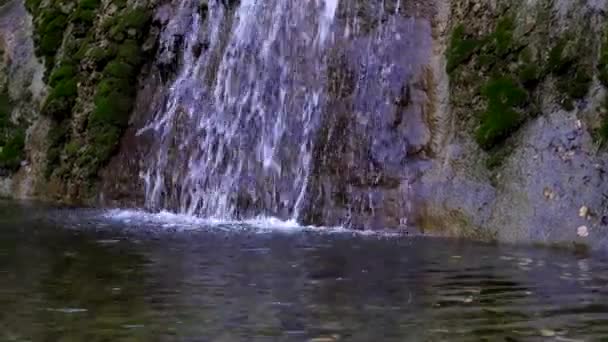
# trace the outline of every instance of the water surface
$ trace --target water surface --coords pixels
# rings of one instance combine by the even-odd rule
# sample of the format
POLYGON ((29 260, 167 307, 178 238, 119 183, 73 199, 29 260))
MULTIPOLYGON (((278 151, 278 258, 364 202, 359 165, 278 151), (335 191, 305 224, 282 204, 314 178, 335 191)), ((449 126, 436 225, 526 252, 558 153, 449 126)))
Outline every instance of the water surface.
POLYGON ((291 223, 252 221, 245 224, 211 222, 168 215, 145 215, 135 212, 103 211, 48 208, 40 205, 0 203, 0 341, 384 341, 567 341, 608 340, 608 262, 601 256, 577 255, 563 251, 511 247, 395 235, 352 233, 337 229, 325 231, 299 228, 291 223))

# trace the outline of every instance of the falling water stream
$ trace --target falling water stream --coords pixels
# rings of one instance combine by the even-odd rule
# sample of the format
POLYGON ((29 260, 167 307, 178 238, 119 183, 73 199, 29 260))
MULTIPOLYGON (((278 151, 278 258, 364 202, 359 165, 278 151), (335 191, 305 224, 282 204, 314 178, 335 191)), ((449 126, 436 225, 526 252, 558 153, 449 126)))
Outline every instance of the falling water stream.
POLYGON ((168 65, 162 105, 151 109, 154 113, 137 131, 138 136, 149 136, 152 144, 140 174, 145 184, 146 208, 153 211, 165 210, 202 217, 233 220, 262 216, 332 225, 349 224, 351 220, 379 227, 398 227, 406 220, 408 176, 413 158, 428 143, 429 132, 424 123, 426 96, 425 69, 431 49, 430 21, 410 16, 400 1, 387 0, 373 6, 365 2, 341 2, 337 0, 294 1, 276 0, 208 1, 180 0, 172 5, 161 33, 157 64, 168 65))
POLYGON ((320 109, 325 100, 324 89, 325 50, 332 39, 332 27, 338 0, 297 2, 278 0, 266 1, 244 0, 234 9, 211 0, 207 11, 201 15, 198 0, 183 0, 160 39, 166 48, 176 44, 176 36, 180 41, 180 69, 170 87, 166 104, 139 133, 153 130, 157 137, 156 151, 143 175, 145 181, 147 206, 152 209, 169 207, 182 213, 219 218, 241 217, 237 209, 245 204, 260 214, 288 217, 297 216, 298 204, 305 192, 311 160, 313 134, 319 125, 320 109))

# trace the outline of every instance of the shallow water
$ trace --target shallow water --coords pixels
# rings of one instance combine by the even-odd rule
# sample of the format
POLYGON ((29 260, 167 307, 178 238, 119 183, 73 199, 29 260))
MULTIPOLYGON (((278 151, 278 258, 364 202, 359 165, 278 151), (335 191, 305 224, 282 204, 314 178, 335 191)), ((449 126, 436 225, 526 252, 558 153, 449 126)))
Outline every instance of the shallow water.
POLYGON ((556 250, 521 248, 382 234, 357 234, 338 229, 322 231, 312 228, 298 228, 295 224, 261 220, 240 224, 197 220, 168 214, 146 215, 137 212, 58 209, 29 204, 0 203, 0 341, 405 341, 530 341, 543 340, 566 341, 608 340, 608 262, 601 256, 578 255, 556 250))

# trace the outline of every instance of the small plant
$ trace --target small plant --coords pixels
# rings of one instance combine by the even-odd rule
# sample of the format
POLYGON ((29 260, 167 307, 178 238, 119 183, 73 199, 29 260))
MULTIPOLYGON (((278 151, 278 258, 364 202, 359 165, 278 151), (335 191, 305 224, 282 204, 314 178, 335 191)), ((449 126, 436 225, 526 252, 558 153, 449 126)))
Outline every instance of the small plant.
POLYGON ((129 78, 133 77, 135 72, 134 68, 130 65, 124 62, 118 60, 114 60, 107 64, 104 70, 104 76, 108 77, 121 78, 129 78))
POLYGON ((5 142, 0 142, 0 168, 8 169, 14 171, 18 169, 21 163, 24 158, 25 136, 25 132, 23 129, 14 127, 11 131, 9 135, 5 142))
POLYGON ((490 149, 510 135, 521 124, 522 118, 515 108, 524 105, 528 98, 527 92, 523 89, 514 81, 507 77, 499 77, 491 80, 482 90, 482 95, 487 99, 488 103, 487 109, 482 115, 480 125, 476 133, 476 139, 479 145, 485 149, 490 149))
POLYGON ((469 60, 472 56, 481 46, 481 41, 467 37, 464 26, 461 24, 455 28, 452 34, 449 47, 447 53, 447 72, 451 73, 461 64, 469 60))
POLYGON ((71 78, 59 80, 48 96, 43 107, 43 113, 60 121, 70 116, 72 108, 77 96, 77 83, 75 79, 71 78))
POLYGON ((0 169, 15 171, 18 169, 24 157, 25 137, 25 130, 12 122, 10 118, 11 110, 11 103, 8 95, 5 91, 0 94, 0 169))
POLYGON ((492 46, 497 57, 501 57, 506 55, 512 51, 513 45, 513 39, 514 23, 513 18, 509 16, 505 16, 499 20, 496 28, 494 32, 490 35, 488 44, 492 46))

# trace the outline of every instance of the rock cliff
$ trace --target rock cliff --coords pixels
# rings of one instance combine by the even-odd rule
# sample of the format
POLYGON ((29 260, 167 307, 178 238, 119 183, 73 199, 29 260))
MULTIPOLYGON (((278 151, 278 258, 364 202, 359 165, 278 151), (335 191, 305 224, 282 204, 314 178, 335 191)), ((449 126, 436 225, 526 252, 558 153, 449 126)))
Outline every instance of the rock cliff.
MULTIPOLYGON (((327 100, 315 140, 311 145, 313 160, 307 189, 303 194, 301 222, 322 225, 341 224, 365 228, 416 226, 425 233, 516 242, 586 244, 599 248, 608 244, 608 185, 605 181, 607 167, 608 113, 606 91, 608 84, 608 4, 602 0, 534 0, 366 1, 338 2, 333 33, 338 38, 327 52, 326 85, 327 100)), ((184 36, 164 37, 181 2, 105 0, 13 0, 2 3, 0 15, 0 195, 15 197, 30 197, 89 204, 144 206, 145 187, 141 172, 155 145, 151 137, 136 133, 167 100, 167 90, 179 69, 184 36)), ((240 2, 217 2, 224 7, 219 45, 203 40, 190 49, 209 54, 209 69, 218 71, 220 61, 230 50, 226 48, 240 2)), ((203 0, 198 7, 201 20, 208 20, 210 4, 203 0)), ((261 204, 240 198, 244 212, 258 209, 261 204)), ((204 81, 212 85, 215 76, 204 81)))

